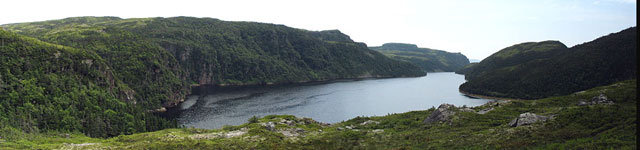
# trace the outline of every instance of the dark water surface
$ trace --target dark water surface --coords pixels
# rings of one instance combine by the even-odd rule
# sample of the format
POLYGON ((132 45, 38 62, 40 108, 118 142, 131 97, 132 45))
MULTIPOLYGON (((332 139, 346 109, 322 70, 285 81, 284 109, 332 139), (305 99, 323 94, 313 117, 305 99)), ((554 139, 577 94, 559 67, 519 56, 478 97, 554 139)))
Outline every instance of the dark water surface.
POLYGON ((274 114, 289 114, 301 117, 308 117, 321 122, 334 123, 360 116, 379 116, 394 113, 399 113, 417 110, 424 110, 445 103, 453 104, 457 106, 476 106, 481 105, 492 100, 468 97, 458 92, 458 86, 464 82, 464 76, 451 73, 429 73, 426 77, 409 78, 375 79, 355 81, 346 81, 321 84, 240 88, 230 89, 208 89, 210 94, 192 95, 188 97, 186 101, 176 108, 173 116, 177 118, 179 124, 189 127, 213 129, 222 127, 224 125, 238 125, 244 123, 252 116, 262 116, 274 114))

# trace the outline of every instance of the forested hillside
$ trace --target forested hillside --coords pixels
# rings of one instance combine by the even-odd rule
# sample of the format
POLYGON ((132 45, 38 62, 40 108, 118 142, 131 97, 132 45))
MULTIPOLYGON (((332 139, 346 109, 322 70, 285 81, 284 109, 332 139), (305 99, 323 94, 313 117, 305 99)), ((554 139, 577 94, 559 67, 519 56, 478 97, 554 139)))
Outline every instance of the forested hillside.
POLYGON ((108 66, 102 58, 93 51, 85 50, 43 42, 35 39, 8 32, 0 29, 0 128, 17 128, 27 132, 36 132, 49 130, 70 131, 81 131, 90 136, 101 137, 155 130, 175 126, 175 125, 161 118, 148 114, 145 109, 133 104, 140 100, 136 98, 137 93, 115 76, 112 69, 108 66))
POLYGON ((468 64, 461 68, 455 71, 456 74, 461 74, 463 75, 467 73, 468 72, 470 72, 475 65, 480 64, 477 62, 472 63, 468 64))
POLYGON ((354 42, 347 36, 336 30, 317 32, 291 28, 281 25, 246 22, 230 22, 207 18, 195 18, 187 17, 123 19, 112 17, 78 17, 59 20, 3 25, 5 29, 21 34, 35 37, 45 41, 68 46, 93 50, 106 59, 115 70, 116 75, 127 83, 131 83, 144 105, 150 108, 157 108, 162 104, 169 106, 184 98, 189 84, 240 85, 275 84, 317 81, 346 78, 381 77, 398 77, 423 76, 423 72, 413 65, 389 59, 377 52, 367 49, 366 45, 354 42))
POLYGON ((425 71, 430 72, 452 72, 460 69, 469 63, 468 58, 460 53, 450 53, 445 51, 426 48, 418 48, 415 44, 392 43, 386 43, 381 46, 377 47, 370 47, 370 49, 378 51, 389 57, 399 60, 409 62, 418 66, 425 71))
POLYGON ((173 126, 171 122, 151 115, 146 111, 162 111, 164 107, 173 107, 189 93, 192 85, 262 85, 295 83, 350 78, 387 77, 413 77, 426 75, 419 68, 409 63, 393 60, 373 50, 369 50, 365 44, 353 42, 349 37, 336 30, 317 32, 291 28, 281 25, 247 22, 231 22, 208 18, 194 18, 190 17, 122 19, 115 17, 76 17, 57 20, 3 25, 3 49, 0 87, 1 97, 11 97, 2 101, 3 120, 7 125, 30 132, 35 129, 81 131, 91 136, 102 137, 158 129, 173 126), (23 86, 32 85, 34 90, 23 91, 23 86), (41 97, 19 97, 34 94, 41 97), (49 109, 56 110, 49 114, 49 109), (27 38, 23 35, 36 38, 27 38))
POLYGON ((567 48, 562 43, 555 41, 548 41, 536 43, 528 43, 518 44, 504 49, 490 56, 471 68, 465 75, 468 81, 460 86, 460 90, 471 94, 526 99, 533 99, 567 94, 624 80, 637 78, 637 31, 636 26, 616 33, 601 37, 593 41, 567 48))
POLYGON ((472 79, 478 76, 482 76, 483 75, 502 68, 515 66, 524 63, 522 62, 527 62, 544 59, 548 58, 559 53, 557 52, 569 49, 565 45, 558 41, 543 41, 541 42, 528 42, 514 45, 503 49, 497 52, 486 58, 476 65, 470 66, 466 69, 468 73, 464 73, 467 80, 472 79))

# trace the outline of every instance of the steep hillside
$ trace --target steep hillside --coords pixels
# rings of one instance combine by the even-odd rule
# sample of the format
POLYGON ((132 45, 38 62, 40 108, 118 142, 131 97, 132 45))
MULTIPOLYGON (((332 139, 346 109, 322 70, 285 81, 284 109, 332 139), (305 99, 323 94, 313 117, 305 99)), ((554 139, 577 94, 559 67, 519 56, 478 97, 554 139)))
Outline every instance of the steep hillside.
POLYGON ((194 18, 188 17, 123 19, 112 17, 77 17, 59 20, 3 25, 5 29, 21 34, 32 36, 51 43, 96 51, 99 55, 106 59, 108 64, 114 68, 114 73, 135 90, 140 101, 147 108, 154 109, 164 106, 173 106, 176 102, 181 101, 189 90, 189 84, 234 85, 280 84, 350 78, 381 77, 409 77, 426 75, 420 69, 408 63, 392 60, 377 52, 370 50, 363 43, 355 43, 347 36, 336 30, 316 32, 291 28, 281 25, 246 22, 230 22, 207 18, 194 18))
POLYGON ((289 115, 269 116, 249 119, 247 124, 236 126, 228 126, 221 129, 212 130, 188 128, 172 129, 115 137, 107 139, 89 138, 82 135, 72 134, 66 137, 61 133, 38 134, 23 134, 18 135, 14 132, 0 132, 4 139, 0 139, 0 149, 320 149, 324 150, 329 149, 608 149, 637 150, 637 82, 632 80, 592 89, 582 92, 559 97, 554 97, 536 100, 517 100, 493 102, 473 108, 442 105, 437 109, 433 108, 426 110, 372 117, 357 117, 347 121, 329 125, 317 122, 309 118, 301 118, 289 115), (450 115, 440 118, 444 121, 428 123, 424 121, 444 114, 450 115), (525 116, 534 116, 539 119, 530 118, 525 116))
POLYGON ((377 47, 370 47, 370 49, 378 51, 394 59, 409 62, 418 66, 425 71, 430 72, 452 72, 460 69, 464 66, 470 63, 467 57, 459 53, 451 53, 443 51, 426 48, 419 48, 413 44, 391 43, 386 43, 381 46, 377 47))
POLYGON ((105 137, 175 127, 175 123, 148 113, 174 106, 189 93, 192 85, 257 85, 280 84, 351 78, 386 77, 410 77, 426 75, 419 68, 411 64, 390 59, 379 53, 368 49, 365 44, 353 42, 349 37, 336 30, 315 32, 291 28, 281 25, 245 22, 230 22, 207 18, 193 18, 187 17, 122 19, 115 17, 76 17, 58 20, 3 25, 1 46, 2 50, 0 72, 0 127, 14 128, 25 132, 52 131, 78 131, 93 137, 105 137))
MULTIPOLYGON (((135 98, 139 100, 137 104, 149 109, 156 109, 162 106, 169 106, 178 101, 182 100, 189 90, 189 83, 179 78, 185 74, 171 53, 168 52, 161 47, 140 36, 116 26, 100 26, 95 24, 122 20, 114 17, 80 17, 78 18, 70 18, 58 20, 19 24, 3 25, 4 28, 18 33, 38 38, 44 41, 77 48, 93 51, 105 59, 107 64, 113 68, 115 76, 131 87, 137 93, 135 98)), ((122 27, 135 22, 127 21, 122 23, 122 27)))
POLYGON ((471 71, 474 67, 475 66, 478 64, 479 64, 479 62, 476 62, 468 64, 461 68, 455 71, 456 74, 462 74, 462 75, 466 74, 466 73, 471 71))
POLYGON ((557 54, 560 50, 561 51, 569 49, 562 43, 558 41, 543 41, 541 42, 530 42, 518 44, 505 48, 497 52, 486 58, 476 65, 473 65, 473 68, 469 68, 465 74, 465 78, 469 80, 481 75, 486 74, 499 69, 507 67, 511 67, 517 65, 527 62, 545 59, 557 54))
POLYGON ((533 99, 566 94, 637 77, 637 29, 633 27, 620 32, 601 37, 593 41, 567 48, 563 44, 556 41, 548 41, 536 43, 523 43, 506 48, 490 56, 471 68, 465 75, 468 81, 460 86, 461 91, 469 93, 489 96, 528 99, 533 99))
POLYGON ((148 114, 146 110, 135 105, 141 99, 136 99, 138 94, 114 75, 113 71, 99 55, 92 51, 83 50, 44 42, 31 38, 8 32, 0 29, 0 127, 13 127, 26 132, 34 132, 54 130, 63 131, 80 131, 90 136, 101 137, 155 130, 175 126, 161 118, 148 114))

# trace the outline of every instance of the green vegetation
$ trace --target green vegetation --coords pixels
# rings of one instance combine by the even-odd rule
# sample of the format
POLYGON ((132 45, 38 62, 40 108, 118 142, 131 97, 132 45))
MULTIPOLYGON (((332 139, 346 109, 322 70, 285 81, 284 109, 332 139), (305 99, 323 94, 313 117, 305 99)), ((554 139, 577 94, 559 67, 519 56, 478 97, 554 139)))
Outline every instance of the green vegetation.
MULTIPOLYGON (((496 102, 472 108, 457 107, 451 110, 457 113, 450 118, 451 123, 423 124, 424 119, 435 111, 434 107, 423 111, 416 111, 377 117, 359 117, 343 122, 330 125, 319 123, 307 118, 299 118, 289 115, 267 116, 239 126, 228 126, 222 129, 211 130, 187 128, 177 129, 169 129, 153 132, 124 135, 107 139, 87 138, 80 134, 52 133, 22 134, 23 136, 8 136, 0 141, 0 149, 89 149, 93 148, 98 149, 633 149, 637 149, 637 83, 635 79, 564 96, 533 100, 515 100, 496 102), (555 117, 546 121, 524 126, 512 127, 507 124, 519 115, 526 112, 555 117), (577 105, 582 101, 589 100, 604 94, 613 103, 586 105, 577 105), (493 108, 484 115, 476 112, 493 108)), ((5 128, 0 131, 0 136, 5 137, 6 133, 20 132, 5 128)))
POLYGON ((152 114, 157 108, 173 106, 189 93, 192 85, 252 85, 281 84, 349 78, 423 76, 424 72, 412 64, 387 58, 381 53, 368 49, 365 44, 355 42, 337 30, 314 32, 279 25, 245 22, 229 22, 206 18, 193 18, 187 17, 122 19, 115 17, 77 17, 59 20, 3 25, 0 31, 0 149, 274 149, 577 149, 636 149, 637 105, 636 79, 637 71, 637 32, 635 27, 569 48, 557 41, 518 44, 504 49, 479 63, 471 65, 464 55, 418 48, 408 44, 386 44, 381 47, 373 47, 392 57, 417 64, 427 71, 457 71, 467 74, 468 82, 460 86, 461 90, 473 94, 538 100, 513 100, 489 104, 473 108, 452 108, 455 114, 444 123, 425 124, 424 119, 438 110, 433 109, 376 117, 359 117, 331 125, 289 115, 253 117, 246 124, 213 130, 197 129, 175 129, 176 123, 152 114), (552 117, 546 121, 512 128, 508 122, 525 112, 552 117), (584 103, 592 98, 606 96, 606 103, 584 103))
POLYGON ((472 67, 460 72, 465 74, 467 82, 460 86, 460 90, 468 93, 488 96, 527 99, 534 99, 568 94, 574 92, 629 79, 635 79, 637 75, 637 31, 636 26, 616 33, 601 37, 593 41, 567 48, 562 43, 555 41, 547 41, 536 43, 524 43, 508 47, 490 56, 472 67))
POLYGON ((207 18, 193 18, 189 17, 122 19, 114 17, 78 17, 59 20, 2 25, 6 30, 38 38, 44 41, 72 47, 96 51, 114 69, 114 73, 126 83, 130 83, 131 88, 137 92, 136 96, 146 108, 155 109, 161 106, 172 106, 189 92, 189 83, 217 85, 245 85, 280 84, 348 78, 379 77, 397 77, 422 76, 426 74, 410 64, 389 59, 377 52, 368 50, 365 44, 353 42, 348 36, 336 30, 315 32, 291 28, 279 25, 245 22, 230 22, 207 18))
POLYGON ((469 61, 466 56, 465 56, 460 53, 451 53, 443 51, 426 48, 419 48, 413 44, 391 43, 386 43, 379 47, 370 47, 370 49, 378 51, 391 58, 411 63, 420 67, 425 71, 430 72, 452 72, 460 69, 469 63, 469 61))
POLYGON ((472 70, 472 67, 473 69, 475 65, 476 65, 480 63, 471 63, 469 64, 468 64, 456 71, 454 72, 457 74, 463 74, 463 75, 472 70))
POLYGON ((110 136, 155 130, 175 126, 174 124, 147 113, 137 105, 130 105, 138 100, 130 96, 134 92, 119 79, 115 77, 113 72, 103 59, 94 52, 44 42, 5 31, 0 28, 0 128, 7 128, 14 127, 28 133, 34 133, 51 130, 66 131, 79 131, 91 136, 98 137, 110 136))
POLYGON ((0 127, 14 128, 30 133, 56 131, 78 131, 92 137, 107 137, 162 129, 175 126, 174 122, 153 115, 148 111, 161 111, 163 107, 172 107, 184 99, 191 89, 190 85, 250 85, 281 84, 349 78, 390 77, 410 77, 426 75, 419 68, 411 64, 390 59, 379 53, 368 49, 365 44, 353 42, 349 37, 336 30, 315 32, 291 28, 281 25, 245 22, 229 22, 206 18, 195 18, 187 17, 122 19, 115 17, 76 17, 57 20, 3 25, 0 61, 0 127))

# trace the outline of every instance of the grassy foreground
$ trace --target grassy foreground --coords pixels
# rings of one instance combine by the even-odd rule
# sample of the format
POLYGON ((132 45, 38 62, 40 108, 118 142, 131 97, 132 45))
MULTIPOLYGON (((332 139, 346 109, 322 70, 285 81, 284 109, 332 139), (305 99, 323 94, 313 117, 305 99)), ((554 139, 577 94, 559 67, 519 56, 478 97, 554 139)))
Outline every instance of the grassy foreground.
POLYGON ((299 118, 288 115, 268 116, 250 119, 248 123, 237 126, 228 126, 221 129, 212 130, 187 128, 173 129, 119 136, 105 139, 99 138, 90 138, 78 133, 26 133, 7 127, 0 129, 0 149, 637 149, 636 141, 637 113, 636 80, 630 80, 564 96, 525 101, 514 100, 492 103, 468 109, 459 107, 454 109, 455 115, 450 118, 450 122, 426 124, 422 121, 437 109, 432 108, 424 111, 415 111, 376 117, 357 117, 347 121, 329 125, 317 122, 307 118, 299 118), (530 112, 540 115, 553 116, 553 119, 524 126, 511 127, 507 124, 520 114, 530 112), (578 105, 580 101, 588 101, 602 94, 615 104, 578 105), (492 110, 483 114, 477 113, 482 110, 492 110))

